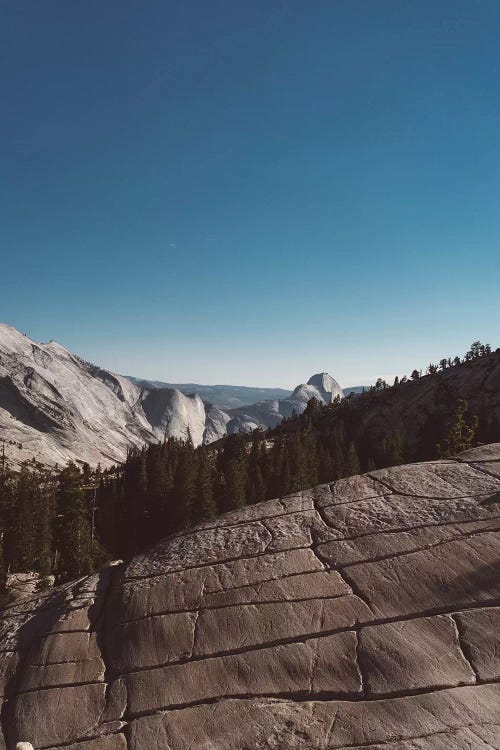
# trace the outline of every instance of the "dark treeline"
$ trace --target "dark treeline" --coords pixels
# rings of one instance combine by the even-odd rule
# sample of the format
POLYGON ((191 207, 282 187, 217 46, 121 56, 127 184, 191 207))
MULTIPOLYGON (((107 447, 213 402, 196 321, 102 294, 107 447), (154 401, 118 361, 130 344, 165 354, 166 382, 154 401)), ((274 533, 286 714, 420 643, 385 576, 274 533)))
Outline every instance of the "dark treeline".
MULTIPOLYGON (((185 529, 219 514, 267 499, 285 496, 317 485, 362 472, 412 461, 416 457, 402 434, 392 431, 381 443, 366 437, 356 440, 357 406, 348 400, 325 406, 312 399, 303 414, 288 423, 294 430, 256 431, 248 438, 239 433, 225 438, 219 445, 194 448, 191 443, 173 439, 130 453, 124 465, 102 475, 97 497, 98 517, 97 525, 102 539, 113 554, 123 557, 176 531, 185 529)), ((432 457, 453 455, 474 445, 478 421, 468 414, 466 401, 458 399, 446 420, 447 428, 436 433, 441 443, 433 442, 432 457)))
POLYGON ((109 556, 97 539, 97 533, 92 524, 93 511, 92 502, 97 489, 89 490, 98 478, 98 472, 93 472, 87 465, 81 470, 72 463, 60 471, 49 470, 36 462, 25 462, 17 472, 10 471, 2 448, 0 461, 0 602, 5 594, 5 577, 8 572, 38 572, 40 576, 40 588, 49 585, 49 576, 53 576, 59 581, 69 580, 90 573, 103 565, 109 556))
MULTIPOLYGON (((227 437, 217 446, 206 446, 195 449, 190 441, 184 442, 171 438, 162 443, 130 453, 124 466, 103 475, 98 493, 98 527, 106 545, 117 555, 126 556, 172 532, 191 527, 202 520, 270 498, 284 496, 319 483, 360 472, 360 464, 355 446, 340 430, 323 441, 315 431, 312 424, 292 435, 278 435, 271 440, 260 430, 254 431, 250 440, 239 434, 227 437)), ((317 405, 311 402, 307 412, 310 416, 317 405)))
MULTIPOLYGON (((485 434, 476 417, 468 412, 467 403, 448 384, 437 400, 417 440, 409 441, 407 435, 390 430, 381 435, 373 435, 363 428, 363 418, 372 401, 388 396, 384 388, 374 388, 364 394, 336 401, 326 406, 312 399, 303 414, 285 421, 274 430, 256 431, 250 435, 233 434, 215 444, 194 448, 190 439, 183 441, 172 438, 130 453, 124 464, 104 471, 70 465, 61 471, 50 471, 33 462, 23 465, 19 472, 12 473, 0 455, 0 518, 3 553, 0 557, 0 582, 4 571, 38 571, 43 578, 53 574, 58 582, 77 577, 98 568, 109 556, 124 558, 170 534, 222 513, 267 499, 285 496, 319 484, 362 472, 412 461, 452 455, 473 445, 478 438, 484 442, 500 438, 500 434, 485 434)), ((411 388, 417 377, 389 388, 395 395, 399 388, 411 388)))

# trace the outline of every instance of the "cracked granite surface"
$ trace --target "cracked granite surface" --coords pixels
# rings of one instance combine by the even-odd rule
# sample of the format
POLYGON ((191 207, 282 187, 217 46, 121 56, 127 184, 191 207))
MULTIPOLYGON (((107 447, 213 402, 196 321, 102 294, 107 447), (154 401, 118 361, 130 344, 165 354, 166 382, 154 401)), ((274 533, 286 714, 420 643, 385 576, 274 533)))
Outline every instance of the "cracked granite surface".
POLYGON ((393 750, 500 748, 500 448, 500 444, 474 449, 452 460, 384 469, 230 513, 170 538, 129 562, 16 604, 0 613, 0 696, 2 700, 0 749, 14 750, 17 740, 30 740, 37 750, 272 750, 387 748, 393 750))

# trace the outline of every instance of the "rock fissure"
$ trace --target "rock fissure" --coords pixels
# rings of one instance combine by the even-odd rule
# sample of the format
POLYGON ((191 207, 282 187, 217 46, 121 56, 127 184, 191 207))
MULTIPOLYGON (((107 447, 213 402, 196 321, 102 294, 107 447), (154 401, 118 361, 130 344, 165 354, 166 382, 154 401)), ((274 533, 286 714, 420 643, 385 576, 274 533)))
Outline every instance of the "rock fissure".
POLYGON ((151 666, 128 670, 123 670, 116 674, 116 677, 127 677, 128 675, 163 669, 172 666, 176 666, 217 659, 222 657, 235 656, 260 651, 279 646, 307 643, 309 641, 328 637, 332 635, 338 635, 348 632, 358 632, 370 627, 381 625, 397 624, 420 619, 444 615, 453 615, 476 610, 500 607, 500 597, 498 599, 475 603, 469 603, 461 607, 456 605, 452 607, 431 608, 395 617, 375 617, 361 622, 357 621, 342 627, 307 633, 275 640, 264 641, 255 645, 248 645, 235 648, 198 655, 189 656, 184 658, 160 663, 151 666))
MULTIPOLYGON (((449 730, 444 729, 419 735, 403 736, 382 742, 375 742, 372 740, 362 743, 357 743, 353 745, 345 745, 339 746, 334 750, 357 750, 368 747, 374 750, 380 748, 395 748, 395 750, 400 750, 402 742, 408 743, 422 739, 427 739, 433 737, 438 737, 449 738, 450 731, 454 733, 466 729, 477 727, 487 727, 491 726, 500 727, 500 723, 486 722, 480 724, 474 723, 466 723, 459 726, 455 726, 449 730)), ((486 750, 488 746, 484 746, 486 750)))
POLYGON ((355 650, 355 654, 356 666, 358 671, 361 689, 361 693, 364 698, 368 693, 366 688, 366 684, 363 671, 362 655, 361 642, 361 631, 356 630, 354 631, 356 640, 355 650))
POLYGON ((453 622, 457 643, 465 661, 467 662, 474 675, 476 683, 480 683, 481 679, 476 667, 474 661, 471 651, 464 636, 462 625, 459 612, 455 614, 450 615, 450 620, 453 622))
POLYGON ((240 602, 237 606, 233 603, 209 606, 187 609, 176 609, 161 611, 155 611, 154 613, 121 621, 115 624, 113 628, 118 628, 125 625, 149 619, 153 619, 157 617, 164 617, 169 615, 188 614, 198 614, 202 612, 210 612, 218 610, 232 609, 236 606, 247 607, 253 607, 261 605, 276 604, 288 604, 302 603, 312 601, 317 601, 339 599, 352 594, 350 592, 336 594, 319 596, 313 595, 301 598, 292 598, 258 599, 246 602, 240 602))
MULTIPOLYGON (((453 526, 460 526, 464 524, 485 523, 500 519, 500 514, 486 514, 472 518, 468 517, 457 518, 430 523, 402 526, 396 527, 380 528, 362 532, 349 536, 341 536, 332 538, 317 544, 340 543, 354 541, 368 537, 373 537, 391 535, 397 535, 403 533, 410 534, 415 531, 453 526)), ((470 533, 483 533, 490 530, 486 527, 481 529, 474 530, 470 533)), ((443 543, 448 541, 446 538, 443 543)))
MULTIPOLYGON (((196 565, 187 565, 174 568, 167 568, 161 571, 144 573, 139 575, 132 575, 128 574, 124 582, 131 583, 137 581, 153 579, 176 573, 180 573, 185 571, 211 568, 217 565, 224 565, 241 561, 246 561, 264 557, 267 555, 274 555, 279 551, 274 551, 266 552, 264 549, 256 553, 250 554, 243 554, 239 556, 229 557, 202 562, 196 565)), ((310 549, 310 545, 294 545, 279 552, 290 552, 310 549)))
MULTIPOLYGON (((136 719, 157 714, 190 709, 196 707, 210 705, 227 701, 243 701, 267 699, 281 701, 285 703, 297 703, 302 704, 335 702, 341 704, 377 703, 394 699, 410 699, 420 696, 430 696, 465 687, 471 687, 466 683, 443 685, 443 686, 402 691, 394 691, 376 695, 361 695, 357 693, 342 693, 330 691, 316 691, 312 697, 310 691, 259 693, 226 694, 222 697, 215 697, 183 703, 166 705, 150 711, 130 713, 128 717, 129 722, 136 719)), ((484 681, 477 683, 484 686, 500 684, 500 678, 494 680, 484 681)))
MULTIPOLYGON (((71 740, 70 746, 83 744, 92 742, 92 741, 101 739, 103 735, 97 734, 93 734, 71 740)), ((68 742, 65 742, 57 744, 37 746, 36 750, 59 750, 68 748, 68 742)), ((107 736, 111 736, 123 734, 126 740, 125 731, 127 725, 123 722, 123 726, 115 731, 109 732, 107 736)))
MULTIPOLYGON (((414 499, 433 500, 445 502, 451 500, 471 499, 472 497, 476 497, 484 495, 492 494, 492 491, 473 492, 462 495, 454 494, 448 497, 441 494, 432 495, 411 493, 400 489, 397 489, 386 480, 382 480, 380 477, 376 477, 371 473, 367 473, 366 476, 373 480, 378 482, 389 490, 391 495, 397 495, 414 499)), ((477 472, 487 474, 498 482, 500 487, 500 480, 498 476, 489 472, 482 472, 478 469, 477 472)), ((439 480, 446 482, 452 489, 456 489, 454 485, 449 482, 445 477, 439 476, 439 480)), ((476 466, 468 465, 476 471, 476 466)))
POLYGON ((64 689, 70 687, 83 687, 93 685, 101 685, 105 684, 104 680, 90 680, 88 681, 56 683, 48 685, 39 686, 34 688, 21 689, 17 690, 16 695, 17 696, 53 690, 64 689))
MULTIPOLYGON (((293 516, 310 513, 314 508, 312 499, 310 508, 294 510, 288 510, 282 499, 277 500, 285 512, 272 514, 234 522, 222 525, 227 530, 238 529, 257 522, 263 523, 269 521, 274 521, 293 516)), ((192 530, 189 529, 178 532, 172 535, 172 539, 188 537, 192 534, 192 530)), ((203 524, 200 528, 200 531, 212 531, 221 528, 220 524, 208 525, 203 524)), ((246 507, 252 508, 256 508, 256 505, 246 507)))
POLYGON ((374 620, 377 620, 377 617, 374 612, 370 603, 367 599, 366 596, 358 584, 349 573, 348 573, 343 569, 339 572, 346 584, 351 590, 356 597, 365 604, 368 609, 373 616, 374 620))
POLYGON ((472 537, 489 533, 496 533, 500 531, 500 526, 495 526, 491 528, 476 530, 469 533, 458 534, 452 537, 427 544, 420 547, 415 547, 409 550, 384 554, 349 563, 342 563, 331 565, 331 570, 335 570, 339 572, 345 571, 345 569, 367 564, 379 562, 386 560, 401 558, 416 553, 444 546, 447 544, 472 537))
POLYGON ((110 622, 111 613, 109 609, 111 605, 112 598, 110 595, 114 587, 119 588, 124 570, 124 563, 120 565, 114 566, 112 570, 103 594, 104 602, 101 615, 99 619, 100 627, 98 631, 98 644, 105 669, 103 679, 105 686, 104 704, 97 723, 99 725, 107 711, 111 702, 110 694, 114 670, 112 659, 109 653, 108 642, 109 633, 111 629, 110 622))

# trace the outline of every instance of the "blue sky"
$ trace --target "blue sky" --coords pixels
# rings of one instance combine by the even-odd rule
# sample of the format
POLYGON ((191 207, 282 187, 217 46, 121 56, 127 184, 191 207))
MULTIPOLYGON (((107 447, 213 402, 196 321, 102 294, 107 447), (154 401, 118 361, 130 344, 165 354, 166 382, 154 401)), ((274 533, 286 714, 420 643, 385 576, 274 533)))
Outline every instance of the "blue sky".
POLYGON ((85 357, 117 371, 166 380, 292 387, 317 371, 327 370, 346 386, 406 372, 446 355, 464 352, 475 338, 500 346, 500 44, 500 4, 495 0, 320 0, 108 1, 0 0, 2 99, 0 173, 0 318, 42 341, 54 338, 85 357))

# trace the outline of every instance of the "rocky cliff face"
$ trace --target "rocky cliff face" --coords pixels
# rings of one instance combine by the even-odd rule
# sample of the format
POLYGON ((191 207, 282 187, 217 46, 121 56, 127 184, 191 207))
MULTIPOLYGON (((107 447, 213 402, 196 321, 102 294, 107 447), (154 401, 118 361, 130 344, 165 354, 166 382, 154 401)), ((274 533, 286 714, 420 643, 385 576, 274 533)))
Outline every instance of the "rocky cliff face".
POLYGON ((0 324, 0 440, 4 440, 7 455, 14 465, 33 458, 50 465, 64 465, 68 460, 106 466, 125 460, 128 449, 163 440, 164 436, 187 439, 189 433, 195 446, 215 441, 232 432, 276 425, 294 411, 301 414, 312 395, 326 403, 341 389, 329 376, 314 376, 322 382, 301 386, 288 399, 261 402, 244 410, 228 413, 216 406, 204 402, 198 394, 186 394, 177 389, 165 388, 142 389, 129 379, 83 361, 55 342, 38 344, 12 327, 0 324))
POLYGON ((5 441, 6 454, 16 467, 24 460, 33 458, 50 465, 64 465, 68 460, 106 466, 125 460, 128 449, 163 440, 164 436, 186 439, 189 433, 195 446, 216 440, 226 434, 226 425, 230 417, 214 407, 206 406, 198 395, 186 395, 175 389, 143 390, 126 378, 85 362, 55 342, 38 344, 11 327, 0 324, 0 439, 5 441))
MULTIPOLYGON (((188 396, 174 389, 143 391, 126 378, 85 362, 55 342, 38 344, 9 326, 0 324, 0 439, 4 440, 7 455, 15 465, 24 460, 34 458, 44 463, 64 465, 68 460, 106 466, 124 460, 128 449, 163 439, 165 435, 185 439, 190 432, 195 446, 204 442, 207 417, 204 403, 198 395, 188 396)), ((219 439, 225 432, 216 433, 221 422, 210 422, 210 440, 219 439)))
POLYGON ((0 620, 0 680, 4 698, 0 747, 13 748, 18 740, 31 741, 36 749, 83 750, 286 750, 385 748, 389 750, 500 748, 500 444, 473 450, 453 460, 384 469, 228 514, 170 538, 129 562, 5 609, 0 620))
POLYGON ((107 465, 123 458, 129 446, 141 446, 155 437, 142 408, 139 389, 125 378, 85 363, 56 343, 38 344, 9 326, 0 325, 0 438, 6 441, 6 450, 14 462, 34 458, 52 464, 63 464, 72 459, 107 465))

